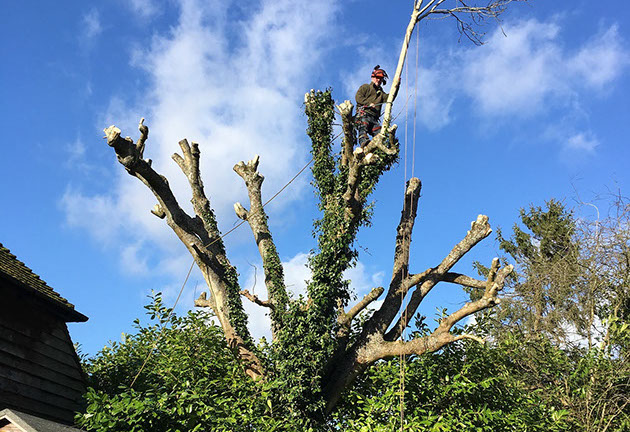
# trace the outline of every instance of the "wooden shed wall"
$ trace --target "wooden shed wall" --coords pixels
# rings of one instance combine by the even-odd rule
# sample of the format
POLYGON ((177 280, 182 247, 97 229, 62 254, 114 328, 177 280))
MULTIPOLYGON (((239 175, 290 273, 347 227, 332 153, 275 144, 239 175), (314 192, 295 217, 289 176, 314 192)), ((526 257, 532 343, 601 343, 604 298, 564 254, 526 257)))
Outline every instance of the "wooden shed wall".
POLYGON ((64 321, 50 312, 46 306, 10 287, 0 285, 0 297, 2 301, 0 308, 0 408, 11 408, 55 421, 72 424, 74 415, 81 407, 81 397, 85 390, 80 364, 64 321))

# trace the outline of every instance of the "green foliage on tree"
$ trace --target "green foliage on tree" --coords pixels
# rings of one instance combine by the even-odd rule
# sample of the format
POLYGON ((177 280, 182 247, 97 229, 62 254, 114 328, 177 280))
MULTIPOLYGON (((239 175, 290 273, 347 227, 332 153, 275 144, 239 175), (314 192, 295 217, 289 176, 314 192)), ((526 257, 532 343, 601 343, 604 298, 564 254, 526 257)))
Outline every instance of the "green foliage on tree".
MULTIPOLYGON (((146 307, 153 323, 144 327, 136 320, 136 333, 104 349, 86 364, 92 388, 87 392, 87 412, 77 416, 78 423, 88 431, 190 431, 194 430, 255 431, 396 431, 400 429, 414 431, 546 431, 623 432, 630 428, 630 364, 628 356, 630 333, 627 311, 627 254, 630 241, 627 207, 617 208, 614 217, 592 223, 583 219, 579 221, 555 200, 552 205, 522 213, 530 225, 520 231, 529 259, 517 261, 522 267, 512 289, 529 283, 524 275, 536 275, 526 266, 544 264, 553 265, 569 256, 580 265, 555 267, 571 270, 570 299, 579 312, 592 303, 578 301, 596 281, 597 313, 608 316, 599 322, 598 337, 589 345, 585 334, 565 331, 562 339, 557 332, 533 332, 533 320, 514 321, 514 310, 532 311, 533 296, 511 296, 509 313, 496 308, 478 316, 471 326, 453 330, 455 334, 471 333, 486 337, 486 345, 464 340, 445 345, 439 352, 407 356, 389 361, 377 361, 348 388, 331 414, 314 423, 295 402, 298 397, 308 398, 303 383, 317 383, 318 375, 299 374, 293 383, 281 377, 295 375, 276 369, 276 365, 304 367, 312 359, 305 350, 315 344, 300 315, 308 316, 308 309, 301 308, 285 316, 298 326, 294 331, 305 340, 286 347, 287 362, 276 360, 277 352, 263 340, 256 348, 274 375, 262 383, 249 379, 236 350, 228 347, 221 328, 211 323, 212 314, 196 311, 179 318, 163 305, 159 295, 146 307), (153 353, 133 386, 129 386, 151 349, 153 353), (537 250, 545 243, 553 253, 545 254, 537 250), (537 224, 549 227, 543 231, 537 224)), ((354 342, 373 312, 367 311, 357 318, 348 338, 354 342)), ((418 318, 411 339, 426 337, 432 331, 418 318)), ((565 310, 557 313, 561 323, 576 323, 565 310)), ((555 278, 548 278, 546 290, 554 293, 555 278)), ((526 256, 519 247, 511 250, 515 257, 526 256)), ((549 302, 547 309, 552 311, 559 302, 549 302)))
MULTIPOLYGON (((516 431, 572 431, 567 412, 558 404, 545 399, 539 392, 530 390, 525 383, 514 377, 509 353, 503 345, 484 346, 471 342, 459 342, 445 347, 440 353, 408 358, 403 364, 405 381, 402 425, 404 430, 421 432, 438 431, 473 431, 477 432, 516 431)), ((401 421, 400 396, 402 390, 399 384, 401 373, 400 361, 376 364, 344 398, 336 414, 339 430, 393 432, 400 430, 401 421)))
POLYGON ((516 275, 507 286, 512 289, 504 299, 501 318, 510 326, 517 326, 528 334, 535 335, 543 334, 560 339, 565 338, 564 330, 575 314, 575 300, 573 296, 579 272, 579 245, 575 242, 576 224, 572 213, 561 203, 555 200, 551 200, 546 203, 544 208, 531 206, 527 211, 520 209, 520 221, 523 227, 514 224, 512 236, 508 239, 504 238, 499 229, 498 238, 500 247, 516 265, 516 275))
MULTIPOLYGON (((358 431, 394 431, 400 428, 400 361, 380 362, 371 367, 344 398, 327 422, 314 426, 306 419, 295 415, 294 407, 282 403, 275 385, 257 385, 244 374, 238 358, 226 344, 220 328, 209 324, 210 314, 198 311, 179 317, 164 306, 158 294, 146 308, 152 322, 146 326, 135 320, 136 334, 124 336, 122 342, 114 342, 84 364, 92 386, 86 395, 87 411, 77 416, 78 425, 89 431, 284 431, 331 430, 358 431), (130 384, 150 351, 154 351, 131 389, 130 384)), ((502 347, 485 347, 475 343, 459 343, 450 345, 438 354, 411 357, 405 361, 404 430, 423 431, 453 430, 462 431, 489 431, 512 430, 552 431, 566 430, 565 413, 544 401, 537 392, 531 392, 510 374, 509 352, 502 347)))
POLYGON ((531 207, 520 212, 520 224, 514 224, 512 236, 507 239, 499 232, 500 247, 517 263, 515 277, 509 281, 501 305, 479 317, 478 322, 495 342, 506 349, 513 360, 512 377, 540 394, 547 403, 555 403, 567 411, 572 430, 595 431, 624 431, 630 429, 630 359, 628 355, 629 317, 627 305, 630 297, 630 208, 627 201, 617 198, 605 218, 578 218, 560 202, 551 199, 544 207, 531 207))
POLYGON ((291 416, 287 407, 277 406, 272 387, 258 385, 244 374, 242 365, 234 351, 227 346, 221 328, 211 323, 212 315, 204 311, 196 311, 180 317, 164 306, 159 293, 146 308, 151 320, 149 325, 141 325, 139 320, 135 321, 136 334, 124 335, 122 342, 113 342, 83 365, 88 375, 90 387, 85 397, 87 404, 86 412, 77 415, 76 421, 83 429, 97 431, 152 431, 156 432, 197 431, 247 431, 302 430, 303 422, 291 416), (131 383, 140 371, 132 388, 131 383), (147 364, 141 369, 142 364, 148 358, 147 364))

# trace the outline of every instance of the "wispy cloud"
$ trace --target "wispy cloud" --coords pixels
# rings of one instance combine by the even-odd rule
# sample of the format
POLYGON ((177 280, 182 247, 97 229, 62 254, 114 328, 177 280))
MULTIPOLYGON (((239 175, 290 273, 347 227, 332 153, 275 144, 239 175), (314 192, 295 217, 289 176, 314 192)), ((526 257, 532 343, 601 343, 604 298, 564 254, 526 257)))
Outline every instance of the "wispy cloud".
POLYGON ((601 90, 608 84, 618 78, 622 73, 624 68, 628 66, 630 59, 629 52, 625 49, 618 31, 618 25, 615 24, 591 38, 577 53, 568 60, 568 72, 581 80, 587 85, 593 87, 597 90, 601 90))
POLYGON ((67 144, 65 148, 68 154, 68 161, 73 164, 77 162, 83 163, 84 159, 86 150, 85 149, 85 145, 83 141, 78 136, 74 142, 67 144))
POLYGON ((82 20, 82 24, 83 36, 88 39, 91 39, 101 34, 102 30, 100 19, 100 15, 97 9, 93 8, 83 16, 82 20))
POLYGON ((145 275, 149 273, 149 269, 147 263, 147 258, 141 252, 142 242, 136 243, 123 247, 120 258, 123 265, 123 269, 130 274, 141 275, 145 275))
POLYGON ((87 230, 98 241, 104 244, 109 244, 115 238, 115 234, 119 227, 119 222, 121 219, 116 213, 115 198, 108 196, 86 196, 76 189, 69 187, 65 192, 60 201, 60 205, 66 216, 66 222, 69 226, 87 230))
POLYGON ((467 67, 464 90, 481 110, 482 115, 495 116, 526 117, 548 111, 550 105, 571 105, 587 91, 598 91, 618 78, 628 64, 629 54, 624 48, 617 26, 613 25, 591 38, 575 50, 568 49, 561 41, 562 28, 559 23, 530 20, 504 26, 507 37, 497 30, 487 45, 467 52, 465 56, 467 67))
MULTIPOLYGON (((228 11, 237 2, 182 0, 178 3, 180 12, 177 23, 165 33, 155 35, 150 46, 134 51, 132 63, 146 72, 147 83, 132 100, 114 96, 107 112, 101 116, 109 121, 100 127, 114 123, 120 127, 125 135, 137 135, 137 121, 144 116, 151 131, 145 155, 153 160, 153 166, 167 177, 182 206, 186 207, 190 193, 186 178, 170 158, 179 148, 176 143, 184 137, 200 143, 202 155, 201 167, 205 186, 221 225, 230 224, 235 218, 232 208, 234 201, 248 202, 242 180, 231 169, 234 164, 260 154, 260 169, 266 179, 262 192, 268 197, 286 183, 306 160, 307 148, 301 103, 305 89, 309 88, 309 74, 324 54, 324 40, 334 34, 336 1, 321 0, 315 8, 311 2, 282 0, 278 1, 264 0, 256 7, 247 8, 240 20, 228 19, 228 11)), ((134 244, 138 238, 151 238, 166 250, 171 243, 165 240, 164 233, 172 237, 162 222, 149 214, 149 210, 155 203, 146 187, 128 176, 122 168, 112 180, 111 195, 89 196, 76 189, 67 190, 63 200, 69 222, 82 226, 97 237, 120 228, 126 233, 117 240, 134 244), (125 221, 124 226, 112 220, 113 216, 125 221), (83 222, 88 219, 99 220, 99 224, 83 222)), ((275 205, 272 211, 281 216, 291 202, 301 197, 306 180, 302 177, 283 193, 282 205, 275 205)))
POLYGON ((563 53, 556 41, 560 28, 556 23, 543 23, 532 20, 511 25, 507 23, 504 27, 505 35, 500 31, 495 31, 485 46, 469 49, 464 55, 464 70, 460 73, 463 86, 461 90, 470 97, 481 115, 492 116, 528 117, 543 110, 546 99, 565 91, 561 74, 563 53))
POLYGON ((596 147, 600 144, 596 137, 590 132, 583 132, 572 136, 567 139, 565 145, 565 149, 570 150, 574 150, 588 152, 594 152, 596 147))
MULTIPOLYGON (((489 37, 486 45, 434 54, 435 62, 420 69, 419 95, 420 121, 431 131, 447 126, 453 118, 452 107, 455 100, 468 100, 472 105, 470 112, 477 116, 481 122, 490 122, 494 125, 509 118, 511 122, 528 120, 553 113, 555 109, 563 110, 562 118, 554 120, 554 129, 561 122, 563 132, 549 131, 545 122, 541 122, 541 137, 554 140, 564 152, 575 151, 593 153, 601 142, 590 132, 579 131, 581 122, 589 120, 585 107, 589 98, 606 94, 630 63, 630 52, 626 49, 616 24, 608 26, 576 47, 571 47, 563 41, 562 21, 553 18, 544 22, 533 19, 506 23, 489 37)), ((398 104, 405 96, 402 92, 398 104)))

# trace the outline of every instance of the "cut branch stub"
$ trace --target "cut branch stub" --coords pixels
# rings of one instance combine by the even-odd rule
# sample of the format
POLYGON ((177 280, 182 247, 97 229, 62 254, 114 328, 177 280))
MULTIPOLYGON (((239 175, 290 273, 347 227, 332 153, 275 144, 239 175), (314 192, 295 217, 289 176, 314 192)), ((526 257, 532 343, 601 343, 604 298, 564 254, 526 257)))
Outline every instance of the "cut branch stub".
POLYGON ((212 301, 212 296, 211 299, 207 299, 207 294, 206 292, 202 292, 198 298, 194 300, 194 305, 197 307, 205 307, 214 308, 215 306, 213 302, 212 301))
POLYGON ((234 204, 234 209, 236 214, 239 219, 246 221, 248 217, 248 211, 241 205, 242 204, 238 202, 234 204))
POLYGON ((348 99, 338 106, 342 121, 344 136, 342 147, 343 147, 341 165, 344 166, 348 166, 352 158, 352 153, 356 143, 353 113, 353 105, 348 99))

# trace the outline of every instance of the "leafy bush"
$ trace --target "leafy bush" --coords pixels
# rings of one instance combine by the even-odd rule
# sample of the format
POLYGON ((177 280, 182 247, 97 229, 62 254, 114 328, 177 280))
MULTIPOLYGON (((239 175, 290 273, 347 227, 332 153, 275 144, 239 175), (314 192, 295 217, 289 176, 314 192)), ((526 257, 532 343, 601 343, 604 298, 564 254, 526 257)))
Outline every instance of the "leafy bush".
POLYGON ((77 415, 77 423, 89 431, 150 431, 159 432, 208 431, 295 430, 297 420, 289 423, 290 416, 275 415, 271 396, 264 385, 258 385, 243 374, 241 362, 227 345, 221 329, 210 323, 212 316, 199 310, 179 318, 164 306, 159 293, 146 308, 152 320, 152 325, 143 326, 136 320, 137 334, 124 336, 121 343, 114 342, 85 363, 90 387, 86 395, 87 408, 85 413, 77 415), (131 387, 131 383, 152 349, 153 353, 131 387))

